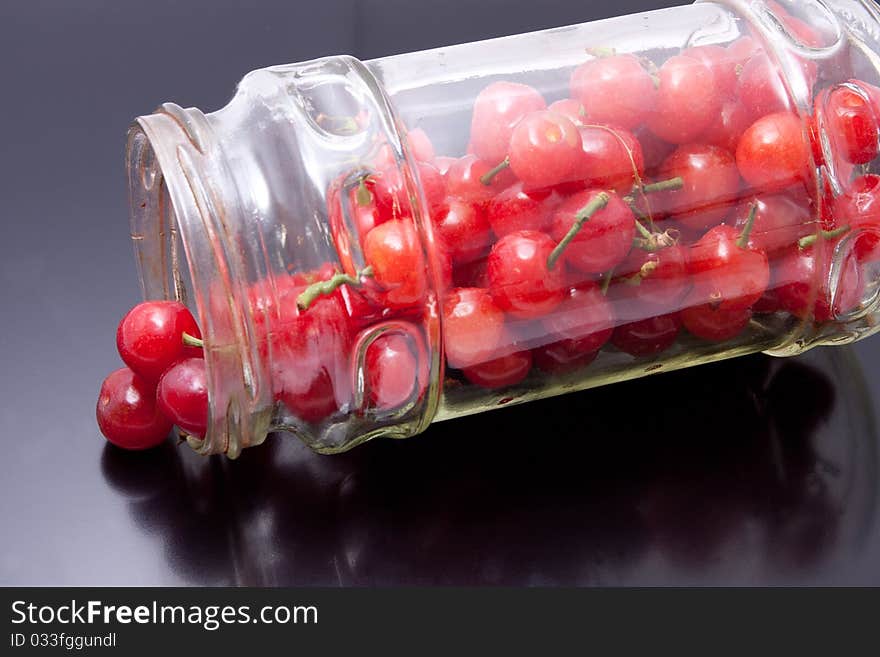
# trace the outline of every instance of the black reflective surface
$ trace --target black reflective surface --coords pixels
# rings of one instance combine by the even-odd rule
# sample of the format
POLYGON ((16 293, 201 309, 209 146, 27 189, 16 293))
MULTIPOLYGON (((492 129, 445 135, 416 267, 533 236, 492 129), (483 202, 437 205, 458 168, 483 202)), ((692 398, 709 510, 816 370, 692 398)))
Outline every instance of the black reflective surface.
POLYGON ((873 418, 880 393, 880 337, 855 347, 819 350, 798 359, 778 360, 756 356, 440 424, 410 442, 377 442, 340 457, 316 457, 290 438, 275 438, 236 461, 200 458, 171 444, 148 454, 126 454, 105 445, 94 424, 94 403, 100 379, 117 364, 113 343, 115 323, 137 295, 127 225, 122 149, 127 121, 166 99, 210 109, 223 105, 240 75, 255 67, 342 52, 369 57, 674 4, 640 1, 580 2, 336 0, 317 3, 200 1, 180 2, 37 1, 5 4, 0 11, 0 74, 4 80, 0 156, 0 274, 3 328, 0 332, 0 584, 753 584, 880 584, 880 527, 878 523, 878 440, 873 418))

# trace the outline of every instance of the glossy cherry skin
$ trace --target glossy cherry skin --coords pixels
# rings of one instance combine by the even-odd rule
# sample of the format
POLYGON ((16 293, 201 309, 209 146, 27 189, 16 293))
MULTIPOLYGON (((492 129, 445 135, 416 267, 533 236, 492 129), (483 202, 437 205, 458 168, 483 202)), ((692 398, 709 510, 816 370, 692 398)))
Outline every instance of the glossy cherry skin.
POLYGON ((409 342, 404 336, 397 334, 388 334, 378 338, 367 348, 365 369, 367 397, 370 407, 385 411, 400 408, 410 402, 416 390, 420 393, 427 387, 427 364, 420 363, 409 342))
POLYGON ((788 111, 790 105, 787 93, 778 69, 767 54, 762 51, 748 60, 742 69, 739 79, 737 96, 744 105, 753 121, 770 114, 788 111))
POLYGON ((363 250, 366 261, 373 270, 373 279, 384 291, 383 300, 392 307, 403 307, 416 304, 422 300, 427 290, 424 256, 419 238, 411 221, 407 219, 389 221, 376 227, 368 233, 364 241, 363 250))
POLYGON ((735 95, 739 76, 738 67, 741 62, 741 58, 736 51, 717 45, 705 45, 686 48, 680 55, 695 59, 711 70, 715 80, 717 93, 726 98, 731 98, 735 95))
POLYGON ((469 367, 463 370, 465 377, 471 382, 482 387, 490 389, 497 389, 515 385, 523 381, 527 376, 532 367, 532 356, 530 350, 521 350, 502 355, 480 364, 469 367))
POLYGON ((809 171, 811 164, 811 147, 798 115, 783 112, 763 117, 754 123, 743 135, 738 144, 736 156, 737 165, 742 176, 749 185, 756 190, 774 191, 787 188, 795 184, 808 182, 811 178, 809 171))
POLYGON ((486 203, 507 187, 515 182, 515 177, 509 169, 504 169, 491 178, 488 185, 480 179, 487 175, 494 166, 487 163, 473 155, 467 155, 451 163, 445 175, 448 195, 452 197, 475 203, 486 203))
POLYGON ((496 242, 490 253, 487 268, 491 294, 499 307, 517 318, 528 319, 539 317, 549 312, 564 299, 564 271, 562 267, 548 268, 548 260, 555 247, 555 242, 545 233, 534 231, 519 231, 507 235, 496 242))
POLYGON ((588 125, 580 129, 583 152, 578 178, 584 182, 584 186, 615 190, 625 195, 645 176, 645 162, 641 145, 632 133, 622 128, 611 126, 588 125))
POLYGON ((522 183, 517 183, 500 193, 487 205, 487 219, 496 236, 500 238, 512 233, 525 230, 538 231, 545 230, 552 219, 553 212, 560 202, 559 196, 551 189, 538 189, 526 190, 522 183))
POLYGON ((446 210, 434 217, 435 233, 438 234, 444 246, 452 257, 454 262, 468 262, 478 258, 486 251, 491 239, 491 228, 486 216, 486 210, 480 205, 456 199, 452 199, 448 202, 446 210))
POLYGON ((720 225, 707 232, 691 249, 688 268, 694 279, 694 295, 722 310, 738 310, 752 307, 761 297, 768 288, 770 280, 769 262, 765 252, 748 247, 742 248, 737 243, 741 232, 731 226, 720 225))
POLYGON ((576 126, 580 128, 586 124, 586 112, 583 106, 578 100, 567 98, 556 101, 549 105, 548 109, 567 118, 576 126))
POLYGON ((753 228, 750 234, 749 245, 752 249, 763 250, 769 255, 792 246, 801 238, 816 232, 816 226, 809 206, 802 200, 794 195, 784 194, 766 194, 744 200, 738 207, 735 216, 735 227, 740 231, 745 227, 753 206, 755 210, 755 218, 753 228))
POLYGON ((171 421, 162 414, 156 403, 155 384, 146 381, 128 368, 122 368, 110 374, 102 384, 97 403, 96 412, 97 423, 102 433, 108 441, 121 448, 131 450, 141 450, 155 447, 164 442, 172 427, 171 421))
POLYGON ((840 225, 849 225, 853 231, 862 232, 856 239, 854 250, 860 262, 873 262, 880 261, 880 176, 873 174, 868 174, 855 179, 846 194, 836 199, 834 216, 840 225))
POLYGON ((638 248, 633 249, 627 258, 614 272, 618 277, 614 285, 615 294, 632 302, 637 303, 639 307, 650 308, 652 313, 662 310, 670 311, 677 309, 690 288, 690 281, 688 269, 688 251, 684 246, 673 245, 651 252, 638 248))
POLYGON ((501 345, 501 341, 504 334, 505 319, 504 314, 487 290, 478 288, 460 288, 452 291, 445 300, 443 310, 443 327, 446 358, 451 367, 460 369, 491 360, 501 345))
POLYGON ((840 86, 833 89, 826 95, 817 96, 817 113, 821 111, 828 138, 844 159, 851 164, 867 164, 880 155, 880 126, 878 126, 878 116, 869 98, 864 97, 849 87, 840 86))
POLYGON ((570 82, 571 97, 583 105, 586 117, 584 123, 615 124, 632 131, 643 123, 654 109, 657 91, 652 77, 637 57, 628 54, 592 59, 574 70, 570 82))
POLYGON ((116 340, 119 353, 124 363, 145 380, 155 385, 161 376, 169 367, 182 358, 201 354, 201 350, 183 345, 183 333, 199 338, 201 334, 195 320, 189 310, 182 303, 175 301, 149 301, 137 305, 128 312, 118 326, 116 340))
POLYGON ((653 316, 616 327, 611 339, 613 344, 622 351, 636 357, 645 357, 654 356, 668 350, 675 342, 680 332, 682 323, 678 313, 653 316))
POLYGON ((509 82, 496 82, 489 85, 479 93, 474 103, 471 128, 471 145, 476 156, 493 166, 506 158, 514 129, 521 119, 529 113, 546 109, 546 102, 538 91, 527 85, 509 82))
POLYGON ((577 127, 566 117, 547 110, 529 113, 516 125, 512 133, 509 150, 510 169, 527 188, 546 188, 573 180, 582 160, 582 150, 581 137, 577 127))
POLYGON ((595 283, 580 287, 570 288, 564 301, 541 320, 547 336, 553 343, 566 342, 569 353, 587 354, 596 352, 606 344, 611 336, 615 321, 611 305, 595 283))
MULTIPOLYGON (((841 314, 851 311, 859 305, 863 292, 863 284, 857 259, 850 254, 845 254, 837 288, 837 297, 833 299, 828 283, 828 264, 821 266, 817 260, 815 246, 804 249, 793 247, 780 258, 774 269, 774 280, 773 284, 781 306, 786 310, 802 320, 811 318, 819 323, 833 320, 841 314)), ((826 244, 823 259, 831 259, 831 247, 826 244)))
MULTIPOLYGON (((380 222, 406 217, 411 214, 412 208, 402 175, 396 167, 386 167, 368 178, 365 183, 371 193, 379 215, 380 222)), ((429 214, 433 216, 441 211, 444 205, 446 196, 446 183, 443 176, 436 167, 429 163, 419 162, 417 166, 420 185, 425 195, 429 214)))
POLYGON ((269 351, 275 398, 282 403, 300 420, 313 423, 323 420, 338 409, 338 401, 350 398, 349 382, 346 377, 346 363, 352 340, 352 322, 348 316, 340 294, 319 297, 305 310, 300 310, 295 301, 306 286, 291 291, 282 301, 272 322, 269 337, 269 351))
POLYGON ((717 119, 724 98, 718 89, 713 71, 697 59, 685 56, 673 56, 664 63, 659 72, 660 80, 654 112, 648 117, 648 126, 653 133, 668 142, 676 144, 685 144, 691 142, 698 137, 717 119))
POLYGON ((733 208, 740 189, 741 182, 734 158, 729 152, 716 146, 693 144, 677 148, 662 164, 658 178, 665 180, 679 177, 683 179, 682 189, 652 195, 649 200, 653 208, 664 215, 670 215, 683 225, 694 230, 704 230, 721 222, 733 208))
POLYGON ((740 139, 752 123, 750 113, 739 99, 728 99, 723 102, 721 110, 716 119, 704 132, 699 138, 700 142, 718 146, 731 153, 735 153, 740 139))
POLYGON ((208 388, 205 362, 203 358, 188 358, 173 365, 161 378, 157 390, 158 405, 163 414, 187 434, 201 438, 206 435, 208 422, 208 388))
POLYGON ((577 215, 601 194, 607 194, 608 202, 606 207, 595 212, 590 219, 583 224, 577 234, 564 251, 560 260, 585 273, 602 273, 611 269, 621 262, 630 251, 635 234, 635 219, 631 210, 618 195, 594 189, 576 194, 561 204, 554 214, 551 233, 557 242, 563 239, 577 219, 577 215))
POLYGON ((733 339, 742 333, 748 325, 752 316, 752 309, 746 308, 725 310, 712 304, 690 305, 681 311, 680 315, 683 325, 692 335, 709 342, 723 342, 733 339))

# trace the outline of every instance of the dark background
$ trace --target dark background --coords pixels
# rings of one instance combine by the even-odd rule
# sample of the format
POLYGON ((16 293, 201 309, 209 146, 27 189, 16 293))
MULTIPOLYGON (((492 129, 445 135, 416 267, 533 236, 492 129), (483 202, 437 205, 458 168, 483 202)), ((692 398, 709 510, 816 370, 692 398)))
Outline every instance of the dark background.
POLYGON ((824 349, 786 362, 756 356, 439 425, 406 443, 378 442, 341 457, 316 457, 289 438, 276 439, 234 462, 199 458, 170 444, 149 454, 125 454, 105 445, 95 426, 94 405, 101 378, 118 365, 113 343, 116 322, 139 295, 128 234, 123 157, 124 135, 130 120, 166 100, 211 111, 225 104, 242 75, 253 68, 341 53, 372 57, 583 21, 676 4, 644 0, 587 3, 573 0, 323 0, 316 2, 197 0, 5 0, 0 7, 0 387, 0 584, 637 584, 880 583, 880 529, 877 524, 877 442, 873 408, 880 395, 878 338, 851 348, 824 349))

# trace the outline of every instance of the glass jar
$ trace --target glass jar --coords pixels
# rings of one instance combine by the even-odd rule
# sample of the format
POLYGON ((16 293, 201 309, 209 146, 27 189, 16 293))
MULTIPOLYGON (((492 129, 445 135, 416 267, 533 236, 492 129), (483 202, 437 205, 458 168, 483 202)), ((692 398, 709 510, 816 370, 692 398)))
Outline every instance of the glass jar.
POLYGON ((877 332, 880 269, 880 177, 875 176, 880 134, 880 9, 863 0, 723 0, 363 62, 345 55, 248 73, 229 105, 211 114, 170 104, 137 119, 129 134, 127 152, 134 246, 146 298, 178 298, 196 309, 205 343, 211 407, 208 435, 189 439, 195 450, 235 456, 276 430, 292 431, 317 452, 336 453, 378 436, 409 438, 435 421, 748 353, 796 354, 817 345, 847 343, 877 332))

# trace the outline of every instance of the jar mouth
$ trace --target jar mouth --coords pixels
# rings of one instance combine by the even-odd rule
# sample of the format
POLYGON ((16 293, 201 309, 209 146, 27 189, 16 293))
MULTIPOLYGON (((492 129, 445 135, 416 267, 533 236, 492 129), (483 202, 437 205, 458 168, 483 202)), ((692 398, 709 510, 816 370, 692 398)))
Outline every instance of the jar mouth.
POLYGON ((204 115, 196 109, 185 109, 166 103, 156 113, 138 118, 129 130, 126 150, 129 190, 131 234, 144 299, 172 299, 186 304, 198 318, 203 336, 209 399, 208 430, 205 437, 188 437, 189 445, 202 454, 222 453, 235 458, 243 447, 259 444, 266 438, 272 403, 266 404, 260 389, 256 361, 248 348, 251 342, 243 338, 250 320, 233 304, 235 268, 225 257, 221 246, 223 231, 217 205, 222 202, 215 193, 216 181, 211 174, 211 133, 204 115))

